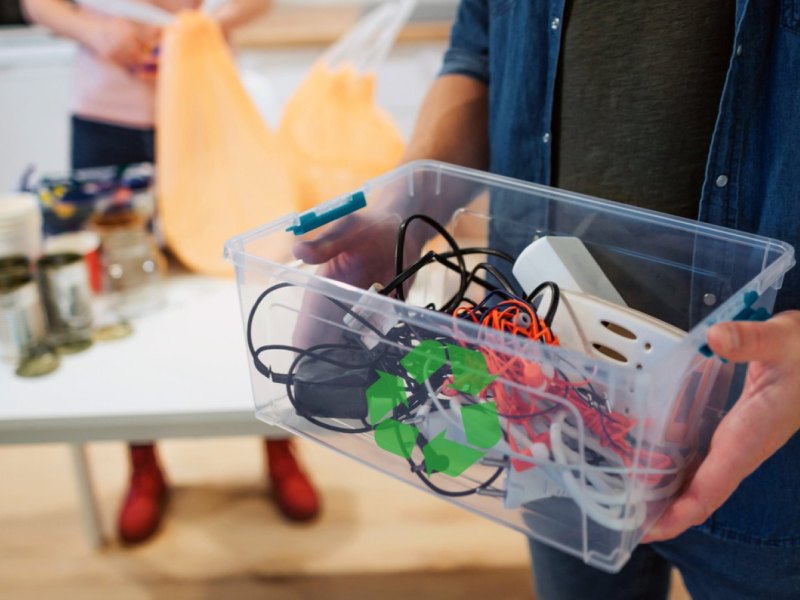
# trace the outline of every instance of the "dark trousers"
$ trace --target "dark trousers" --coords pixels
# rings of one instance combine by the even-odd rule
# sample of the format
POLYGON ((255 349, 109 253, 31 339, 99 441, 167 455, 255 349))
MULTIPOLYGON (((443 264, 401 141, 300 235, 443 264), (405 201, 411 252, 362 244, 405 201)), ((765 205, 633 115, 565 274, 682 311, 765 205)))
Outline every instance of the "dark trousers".
POLYGON ((154 142, 155 137, 153 128, 145 129, 131 128, 113 124, 95 121, 73 116, 71 131, 71 167, 75 169, 147 162, 154 162, 155 155, 154 142))

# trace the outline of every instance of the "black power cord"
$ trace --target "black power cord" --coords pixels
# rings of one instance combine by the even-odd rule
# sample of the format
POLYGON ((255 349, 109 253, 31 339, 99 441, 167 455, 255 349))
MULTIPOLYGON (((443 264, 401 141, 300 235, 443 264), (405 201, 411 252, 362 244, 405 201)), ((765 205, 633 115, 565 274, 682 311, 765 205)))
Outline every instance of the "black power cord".
MULTIPOLYGON (((367 421, 366 390, 377 378, 377 371, 383 371, 401 378, 406 401, 391 410, 390 417, 402 423, 413 423, 418 410, 430 400, 428 388, 413 379, 398 365, 412 347, 423 341, 432 339, 445 344, 464 344, 458 340, 423 332, 406 322, 399 322, 384 333, 368 319, 343 302, 327 296, 321 296, 366 330, 367 335, 377 337, 379 343, 370 349, 363 344, 361 334, 343 332, 341 343, 327 343, 300 348, 286 344, 269 344, 256 347, 253 338, 254 319, 259 308, 270 294, 294 285, 285 282, 271 286, 259 295, 249 313, 246 327, 247 345, 255 368, 260 374, 285 387, 287 397, 297 415, 320 428, 340 434, 361 434, 373 432, 376 428, 367 421), (262 360, 263 354, 273 352, 289 352, 295 354, 286 373, 277 372, 262 360), (346 426, 330 423, 332 419, 354 421, 358 426, 346 426)), ((475 255, 494 257, 513 264, 514 258, 509 254, 489 248, 475 247, 460 248, 453 236, 441 225, 426 215, 415 214, 401 223, 397 236, 394 277, 378 293, 405 301, 404 284, 430 264, 438 264, 458 274, 458 289, 438 310, 432 302, 424 307, 451 315, 461 306, 469 306, 474 314, 486 315, 504 300, 525 302, 535 316, 546 301, 547 307, 542 322, 550 329, 560 301, 559 287, 553 282, 544 282, 526 296, 522 296, 516 283, 511 281, 494 265, 483 260, 468 270, 465 257, 475 255), (429 251, 408 267, 404 265, 405 240, 409 225, 417 220, 422 221, 436 231, 451 246, 448 252, 429 251), (479 301, 466 297, 467 291, 473 283, 487 291, 479 301)), ((500 477, 506 467, 499 467, 486 479, 472 488, 455 491, 442 488, 427 477, 425 461, 416 462, 409 456, 407 460, 411 471, 431 490, 443 496, 458 497, 471 495, 489 487, 500 477)), ((588 387, 574 388, 582 401, 602 415, 600 421, 609 441, 620 450, 606 430, 606 419, 613 419, 603 398, 589 382, 588 387)), ((515 419, 545 415, 559 406, 554 402, 552 406, 525 414, 497 415, 515 419)), ((431 389, 440 389, 448 375, 439 371, 427 382, 431 389)), ((415 441, 415 451, 420 451, 427 441, 420 432, 415 441)), ((477 403, 475 398, 461 394, 462 402, 477 403)), ((570 381, 558 368, 555 372, 565 381, 570 381)), ((449 405, 449 400, 442 399, 442 406, 449 405)), ((432 408, 431 415, 439 409, 432 408)))

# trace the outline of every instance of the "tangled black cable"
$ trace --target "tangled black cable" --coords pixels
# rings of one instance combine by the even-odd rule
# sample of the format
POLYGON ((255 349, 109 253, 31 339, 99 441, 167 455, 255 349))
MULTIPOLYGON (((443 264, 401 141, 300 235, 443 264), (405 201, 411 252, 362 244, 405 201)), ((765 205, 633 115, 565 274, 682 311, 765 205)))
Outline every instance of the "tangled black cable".
MULTIPOLYGON (((363 396, 366 406, 366 391, 379 370, 401 378, 406 401, 392 408, 389 417, 403 423, 412 423, 418 410, 430 400, 429 390, 398 367, 404 355, 419 342, 432 339, 444 344, 464 345, 463 341, 419 331, 410 323, 401 320, 384 332, 352 307, 334 298, 320 294, 321 298, 338 308, 343 315, 353 320, 361 330, 342 333, 341 343, 327 343, 300 348, 286 344, 269 344, 256 347, 253 340, 253 325, 256 312, 271 293, 294 285, 287 282, 271 286, 259 295, 249 313, 246 330, 248 348, 255 368, 260 374, 285 387, 287 397, 297 415, 320 428, 338 433, 359 434, 374 432, 376 426, 369 423, 365 416, 337 416, 313 414, 297 396, 295 387, 301 383, 331 390, 353 390, 363 396), (261 360, 262 354, 276 351, 290 352, 294 355, 286 373, 277 372, 261 360), (307 382, 302 380, 300 371, 312 365, 329 365, 334 372, 307 382), (341 373, 354 373, 364 376, 357 389, 352 383, 339 383, 341 373), (347 427, 327 422, 321 419, 343 419, 356 421, 360 426, 347 427), (363 336, 376 337, 379 343, 369 348, 363 343, 363 336)), ((417 214, 406 219, 399 227, 396 245, 394 277, 377 293, 406 301, 404 285, 428 265, 439 264, 458 275, 458 289, 438 308, 431 302, 424 308, 452 315, 461 307, 469 306, 475 314, 486 315, 508 299, 527 304, 534 316, 548 302, 541 321, 550 329, 560 302, 559 288, 554 282, 545 282, 526 295, 493 264, 483 260, 468 270, 465 257, 475 255, 494 257, 513 265, 514 258, 505 252, 483 247, 460 248, 453 236, 441 225, 426 215, 417 214), (447 252, 428 251, 410 266, 403 265, 408 226, 418 220, 432 227, 451 247, 447 252), (477 301, 466 296, 473 283, 488 291, 477 301)), ((474 487, 457 491, 442 489, 426 475, 425 459, 418 463, 408 456, 409 469, 429 488, 439 494, 452 497, 466 496, 490 487, 505 469, 500 466, 486 479, 474 487)), ((589 382, 588 387, 573 387, 581 400, 601 414, 600 422, 609 440, 615 445, 605 426, 608 408, 603 398, 589 382)), ((427 383, 434 391, 442 388, 448 375, 440 369, 427 383)), ((552 406, 525 414, 497 415, 516 419, 543 415, 557 408, 555 401, 552 406)), ((415 440, 414 449, 421 450, 429 441, 420 431, 415 440)), ((477 399, 461 394, 467 403, 477 403, 477 399)), ((558 375, 568 382, 567 375, 557 369, 558 375)), ((449 400, 443 399, 440 406, 449 406, 449 400)))
MULTIPOLYGON (((248 316, 246 330, 248 348, 256 370, 269 379, 285 386, 287 397, 298 416, 321 428, 338 433, 355 434, 372 432, 376 428, 364 418, 356 419, 362 424, 358 427, 345 427, 326 422, 309 413, 294 395, 298 368, 304 359, 312 359, 318 363, 325 363, 344 370, 360 370, 374 372, 377 368, 401 377, 405 383, 406 404, 400 404, 392 410, 391 418, 401 422, 412 420, 417 409, 428 401, 428 392, 425 386, 415 381, 402 370, 396 368, 403 356, 398 348, 409 349, 413 339, 420 339, 411 328, 401 323, 385 334, 345 304, 327 296, 323 297, 366 327, 383 342, 369 352, 357 341, 344 339, 342 343, 330 343, 301 348, 285 344, 267 344, 256 347, 253 338, 253 324, 259 308, 271 293, 294 285, 289 283, 281 283, 272 286, 260 294, 254 303, 248 316), (288 351, 296 354, 286 373, 279 373, 261 360, 261 355, 271 351, 288 351), (344 361, 331 356, 333 350, 338 350, 355 357, 368 355, 368 361, 344 361)), ((493 484, 502 473, 503 468, 499 467, 484 481, 471 489, 455 491, 445 489, 437 485, 425 475, 425 462, 419 463, 408 457, 410 470, 430 489, 443 496, 454 497, 470 495, 493 484)), ((446 377, 446 373, 438 373, 429 384, 437 388, 442 385, 446 377)), ((420 449, 429 441, 420 433, 414 445, 420 449)), ((316 383, 329 388, 338 385, 333 381, 316 381, 316 383)), ((454 342, 441 337, 436 340, 454 342)))
POLYGON ((398 300, 405 301, 404 283, 416 274, 425 266, 434 262, 441 264, 459 275, 459 285, 455 294, 438 310, 450 314, 464 301, 466 292, 470 284, 474 282, 489 290, 498 288, 477 275, 478 270, 483 270, 495 277, 503 288, 510 292, 516 292, 514 285, 494 266, 485 262, 478 265, 468 272, 464 256, 479 254, 498 257, 513 265, 514 257, 504 252, 489 248, 468 247, 462 249, 450 233, 438 222, 424 214, 414 214, 403 221, 398 230, 395 255, 395 277, 383 287, 380 293, 387 296, 393 292, 398 300), (429 251, 409 267, 404 267, 404 255, 408 226, 416 220, 420 220, 435 230, 447 243, 452 248, 450 252, 440 253, 429 251), (451 262, 454 257, 456 263, 451 262))

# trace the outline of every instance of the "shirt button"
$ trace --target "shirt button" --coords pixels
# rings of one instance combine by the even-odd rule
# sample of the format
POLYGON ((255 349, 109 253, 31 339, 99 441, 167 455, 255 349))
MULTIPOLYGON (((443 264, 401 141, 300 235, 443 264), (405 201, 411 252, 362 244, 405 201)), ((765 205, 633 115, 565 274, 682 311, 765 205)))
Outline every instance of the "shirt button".
POLYGON ((542 137, 542 141, 546 144, 549 143, 551 137, 549 133, 545 133, 542 137))
POLYGON ((556 30, 559 28, 560 24, 560 18, 556 17, 554 18, 553 18, 550 25, 552 30, 556 30))
POLYGON ((726 175, 722 174, 717 177, 715 181, 717 187, 721 188, 726 186, 728 182, 728 178, 726 175))
POLYGON ((705 293, 703 296, 703 303, 707 306, 713 306, 716 304, 717 300, 716 295, 712 293, 705 293))
POLYGON ((743 47, 740 43, 736 48, 736 55, 739 56, 741 55, 743 50, 743 47))

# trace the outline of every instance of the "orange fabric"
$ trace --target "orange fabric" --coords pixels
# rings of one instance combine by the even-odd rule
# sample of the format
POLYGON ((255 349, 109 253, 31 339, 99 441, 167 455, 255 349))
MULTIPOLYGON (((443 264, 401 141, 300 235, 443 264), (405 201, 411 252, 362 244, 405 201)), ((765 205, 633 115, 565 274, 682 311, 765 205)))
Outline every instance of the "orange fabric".
POLYGON ((364 181, 392 169, 400 160, 404 151, 404 141, 390 117, 375 104, 375 76, 371 74, 361 75, 353 68, 348 66, 331 69, 323 63, 317 63, 285 107, 278 133, 280 141, 292 163, 293 171, 299 194, 298 210, 305 210, 321 202, 358 188, 364 181))
MULTIPOLYGON (((394 168, 402 157, 405 144, 392 119, 375 104, 375 76, 360 74, 348 66, 331 69, 321 62, 313 67, 285 108, 278 134, 271 132, 242 85, 231 53, 217 24, 200 11, 185 11, 165 30, 161 51, 156 100, 158 210, 166 242, 180 260, 193 270, 211 274, 231 274, 232 268, 221 258, 224 241, 244 231, 358 188, 367 180, 394 168)), ((288 248, 270 248, 271 259, 284 260, 290 257, 288 248)))
POLYGON ((222 247, 228 238, 287 214, 296 207, 295 187, 274 133, 270 131, 242 85, 232 56, 218 25, 201 11, 180 12, 175 21, 165 30, 161 52, 156 103, 157 146, 156 162, 160 219, 166 241, 178 258, 193 270, 211 274, 232 274, 232 267, 222 259, 222 247))

